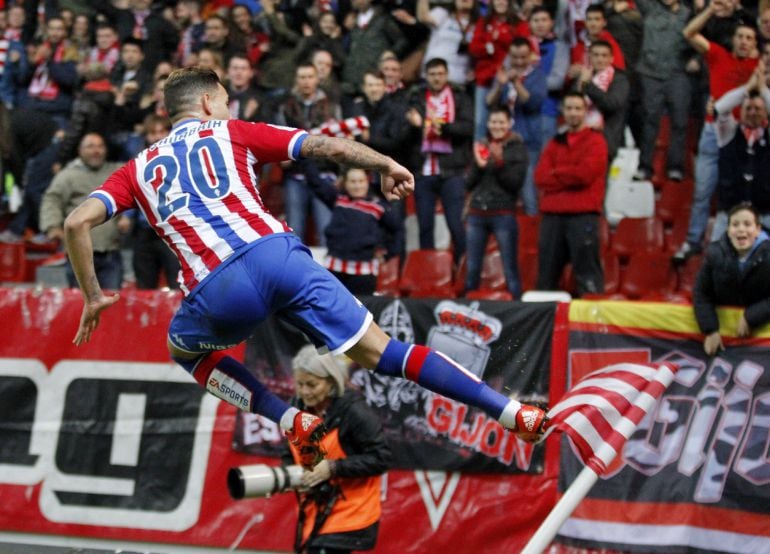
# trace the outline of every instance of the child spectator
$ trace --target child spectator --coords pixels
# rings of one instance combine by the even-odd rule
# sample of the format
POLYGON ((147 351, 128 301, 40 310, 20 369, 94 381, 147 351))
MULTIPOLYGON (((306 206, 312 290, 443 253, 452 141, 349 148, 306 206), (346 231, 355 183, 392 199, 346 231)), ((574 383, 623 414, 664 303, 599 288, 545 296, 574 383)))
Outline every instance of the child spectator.
POLYGON ((332 210, 331 220, 325 231, 328 253, 324 265, 355 295, 370 295, 375 292, 377 276, 380 261, 376 251, 384 242, 386 233, 398 232, 399 220, 397 216, 384 201, 370 193, 370 182, 366 170, 355 168, 348 168, 342 171, 342 192, 326 180, 317 178, 315 162, 307 161, 303 163, 308 182, 314 194, 332 210))
MULTIPOLYGON (((734 27, 731 50, 726 49, 718 43, 706 38, 703 33, 704 29, 709 22, 718 19, 727 23, 731 18, 718 16, 725 7, 726 2, 716 2, 709 5, 688 23, 683 31, 684 36, 695 50, 703 56, 709 71, 709 86, 710 98, 714 101, 719 100, 724 93, 747 82, 758 63, 756 31, 754 27, 744 24, 739 24, 734 27)), ((673 262, 678 263, 684 262, 689 257, 702 251, 702 244, 710 212, 711 199, 717 186, 719 153, 716 128, 712 117, 709 116, 701 132, 695 164, 695 190, 691 207, 690 218, 686 239, 673 256, 673 262)))
POLYGON ((770 297, 770 244, 767 233, 762 230, 757 210, 749 203, 735 205, 729 212, 727 233, 718 241, 709 245, 703 265, 699 271, 693 293, 693 307, 698 325, 704 336, 704 352, 711 357, 725 348, 719 330, 720 326, 716 306, 738 306, 745 307, 734 333, 739 338, 749 337, 754 329, 770 321, 770 313, 768 301, 770 297))

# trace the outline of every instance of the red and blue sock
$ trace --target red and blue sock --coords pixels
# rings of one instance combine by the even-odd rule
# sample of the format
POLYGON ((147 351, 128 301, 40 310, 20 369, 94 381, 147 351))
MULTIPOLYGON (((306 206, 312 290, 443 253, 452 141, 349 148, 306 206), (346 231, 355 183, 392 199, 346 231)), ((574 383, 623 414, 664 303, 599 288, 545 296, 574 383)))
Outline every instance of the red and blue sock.
POLYGON ((212 394, 244 411, 259 414, 277 423, 281 421, 282 416, 289 410, 295 410, 265 387, 248 369, 235 359, 220 352, 212 352, 195 359, 189 360, 174 358, 174 360, 191 373, 198 383, 212 394))
POLYGON ((510 404, 511 400, 490 387, 470 372, 443 354, 422 345, 410 345, 391 338, 375 370, 377 373, 405 378, 415 382, 427 389, 452 399, 481 409, 496 419, 500 419, 506 406, 510 404))

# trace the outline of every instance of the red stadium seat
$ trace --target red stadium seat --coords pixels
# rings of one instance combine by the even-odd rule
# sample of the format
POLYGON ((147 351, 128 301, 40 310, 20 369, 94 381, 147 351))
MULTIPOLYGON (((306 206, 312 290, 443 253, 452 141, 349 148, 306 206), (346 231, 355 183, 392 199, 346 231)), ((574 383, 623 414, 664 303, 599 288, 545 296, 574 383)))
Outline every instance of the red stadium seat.
POLYGON ((676 218, 670 228, 665 230, 664 242, 665 244, 665 251, 671 255, 675 253, 686 239, 690 217, 690 211, 683 213, 681 216, 676 218))
POLYGON ((612 251, 606 250, 602 255, 602 261, 604 272, 604 294, 613 294, 618 291, 620 284, 620 266, 618 258, 612 251))
POLYGON ((436 297, 455 298, 456 294, 453 284, 453 259, 452 252, 448 250, 415 250, 408 253, 399 284, 402 294, 412 297, 436 297))
POLYGON ((686 260, 683 264, 677 267, 678 279, 677 292, 678 292, 690 298, 692 297, 692 292, 696 281, 697 275, 703 263, 703 255, 694 255, 686 260))
POLYGON ((26 275, 25 245, 21 242, 15 243, 4 243, 0 242, 0 281, 17 282, 24 282, 26 275))
POLYGON ((664 244, 664 230, 662 221, 656 218, 624 218, 620 220, 612 240, 611 250, 617 255, 626 258, 641 251, 662 252, 664 244))
POLYGON ((379 295, 392 296, 396 297, 400 296, 399 282, 400 259, 397 255, 380 264, 375 294, 379 295))
POLYGON ((670 181, 664 183, 660 198, 656 203, 656 216, 666 224, 675 224, 678 220, 689 216, 693 193, 693 185, 691 181, 674 182, 670 181))
POLYGON ((665 299, 673 294, 676 288, 676 273, 667 253, 661 252, 640 251, 633 254, 630 258, 620 285, 620 293, 630 299, 665 299))

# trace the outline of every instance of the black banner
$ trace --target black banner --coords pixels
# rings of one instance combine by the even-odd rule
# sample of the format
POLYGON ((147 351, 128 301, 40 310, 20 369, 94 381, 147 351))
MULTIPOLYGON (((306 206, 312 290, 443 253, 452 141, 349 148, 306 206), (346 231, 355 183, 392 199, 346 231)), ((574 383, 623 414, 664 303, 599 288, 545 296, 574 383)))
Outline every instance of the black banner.
MULTIPOLYGON (((426 344, 446 354, 504 394, 532 403, 547 402, 551 349, 551 335, 555 314, 555 303, 470 302, 466 300, 418 300, 369 297, 363 300, 379 325, 392 336, 409 343, 426 344)), ((396 467, 474 472, 539 473, 543 468, 543 449, 527 445, 502 429, 496 421, 482 412, 429 392, 413 383, 399 378, 381 376, 359 368, 351 368, 351 384, 362 391, 383 420, 388 441, 394 453, 396 467)), ((273 390, 286 398, 293 393, 291 358, 306 341, 303 335, 287 324, 274 319, 265 323, 247 343, 246 365, 273 390)), ((278 429, 262 418, 245 414, 239 417, 234 442, 234 449, 258 455, 276 455, 282 447, 278 429)))

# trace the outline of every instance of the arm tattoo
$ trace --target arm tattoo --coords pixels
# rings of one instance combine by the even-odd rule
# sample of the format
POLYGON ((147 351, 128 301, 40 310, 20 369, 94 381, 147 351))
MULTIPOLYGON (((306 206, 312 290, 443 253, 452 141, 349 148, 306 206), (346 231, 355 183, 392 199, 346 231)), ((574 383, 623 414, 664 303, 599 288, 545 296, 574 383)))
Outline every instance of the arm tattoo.
POLYGON ((330 137, 313 135, 304 140, 301 147, 301 155, 310 158, 327 158, 339 164, 343 164, 361 168, 374 170, 382 172, 387 171, 390 162, 389 158, 362 144, 352 140, 330 137))

